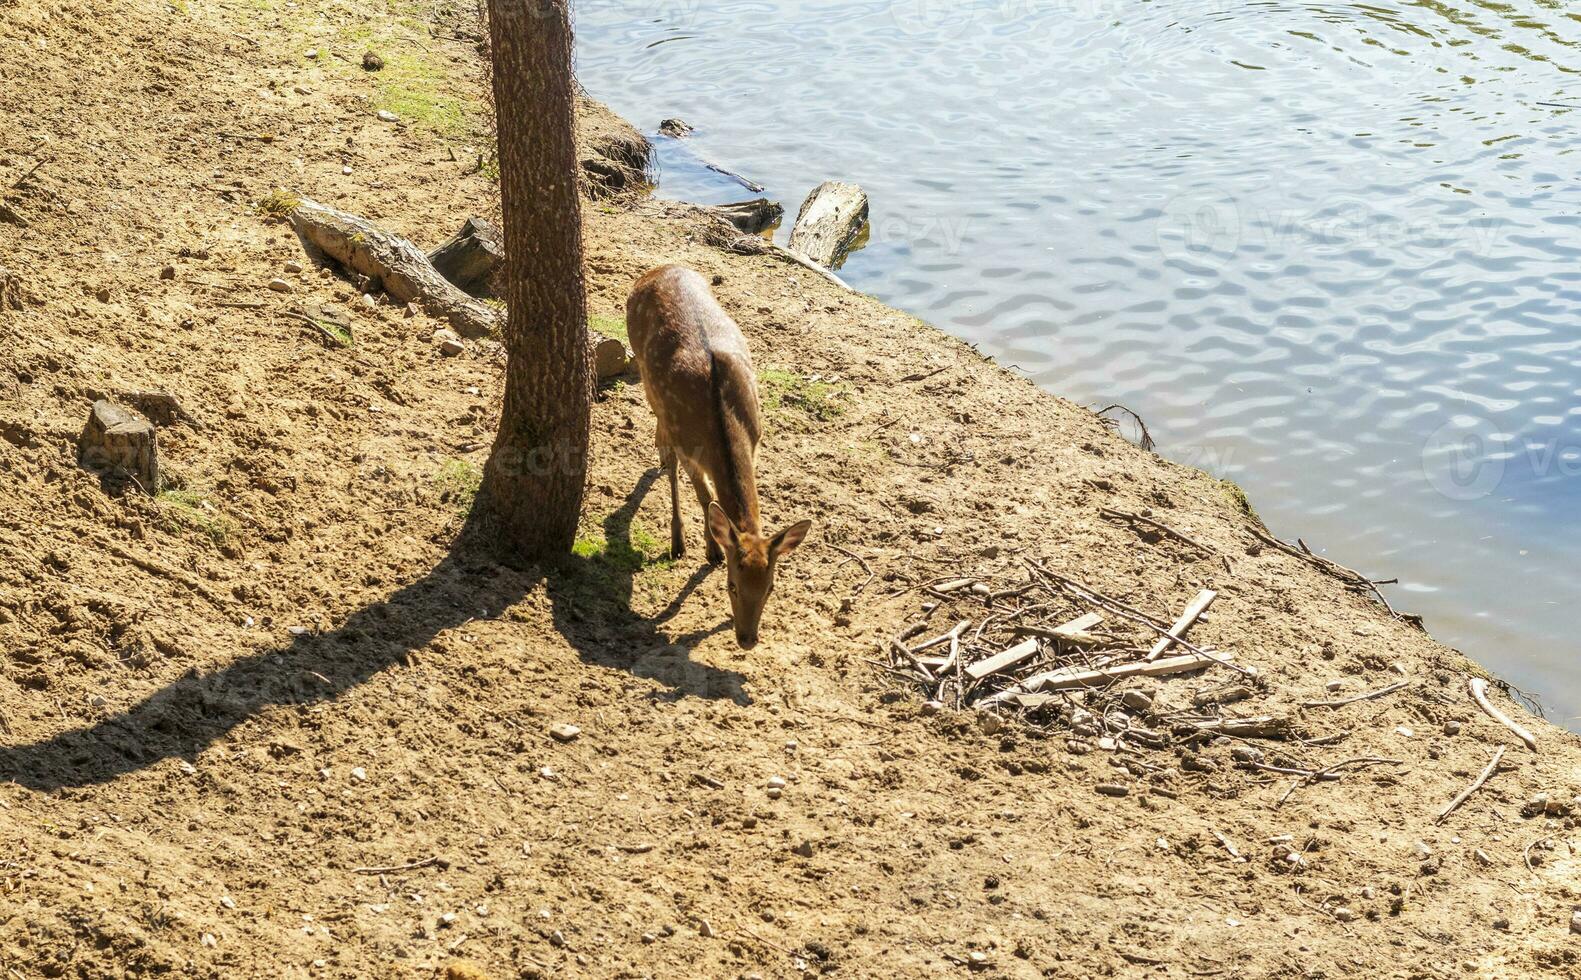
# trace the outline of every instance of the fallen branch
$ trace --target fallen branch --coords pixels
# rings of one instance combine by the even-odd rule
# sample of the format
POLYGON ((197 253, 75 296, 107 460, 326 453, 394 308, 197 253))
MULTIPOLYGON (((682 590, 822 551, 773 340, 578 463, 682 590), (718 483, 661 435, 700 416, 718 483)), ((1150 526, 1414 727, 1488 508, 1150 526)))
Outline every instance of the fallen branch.
POLYGON ((466 337, 478 338, 499 331, 502 318, 486 305, 470 296, 441 275, 422 251, 409 241, 383 231, 365 219, 303 198, 290 212, 292 226, 304 243, 353 272, 379 281, 384 291, 401 304, 416 302, 434 317, 447 321, 466 337))
POLYGON ((1494 772, 1506 751, 1507 746, 1500 745, 1488 765, 1472 783, 1443 809, 1436 817, 1436 822, 1441 823, 1457 809, 1473 794, 1484 785, 1494 772))
POLYGON ((1359 702, 1380 698, 1396 692, 1410 686, 1411 681, 1402 681, 1381 689, 1337 700, 1315 701, 1303 702, 1303 707, 1314 708, 1335 708, 1359 702))
POLYGON ((1194 547, 1208 555, 1218 554, 1215 550, 1204 545, 1180 531, 1149 517, 1117 510, 1109 507, 1100 507, 1100 514, 1108 518, 1143 524, 1194 547))
POLYGON ((1537 742, 1533 735, 1492 704, 1487 695, 1487 680, 1480 678, 1471 678, 1468 682, 1468 687, 1473 698, 1484 712, 1514 733, 1533 752, 1537 752, 1537 742))
POLYGON ((1248 528, 1253 535, 1262 541, 1289 555, 1306 561, 1323 571, 1346 582, 1368 589, 1386 609, 1391 617, 1397 619, 1403 618, 1392 606, 1378 587, 1380 581, 1373 580, 1355 570, 1314 553, 1301 542, 1299 549, 1270 535, 1255 527, 1248 528))

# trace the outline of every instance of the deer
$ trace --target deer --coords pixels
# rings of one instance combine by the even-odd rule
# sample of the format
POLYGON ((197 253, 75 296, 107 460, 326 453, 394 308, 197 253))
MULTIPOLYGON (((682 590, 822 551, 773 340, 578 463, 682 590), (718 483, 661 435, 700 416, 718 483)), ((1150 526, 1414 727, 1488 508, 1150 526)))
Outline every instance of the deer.
POLYGON ((756 455, 761 429, 756 379, 745 336, 715 298, 706 279, 693 269, 673 264, 652 269, 635 283, 627 302, 628 335, 648 403, 657 420, 656 442, 661 468, 667 472, 671 499, 671 555, 680 558, 685 552, 678 472, 684 466, 705 515, 705 553, 710 564, 725 562, 735 638, 742 649, 755 647, 765 606, 774 586, 776 566, 803 542, 813 523, 805 519, 769 537, 762 532, 755 473, 756 455))

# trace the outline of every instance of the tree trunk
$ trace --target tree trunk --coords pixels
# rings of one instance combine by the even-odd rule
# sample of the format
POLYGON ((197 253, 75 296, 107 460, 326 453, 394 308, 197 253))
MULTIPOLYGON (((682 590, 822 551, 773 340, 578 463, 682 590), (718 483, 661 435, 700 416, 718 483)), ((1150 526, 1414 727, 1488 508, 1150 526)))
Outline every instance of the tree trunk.
POLYGON ((508 260, 503 291, 509 313, 504 333, 508 356, 502 417, 480 492, 480 503, 497 524, 501 541, 527 561, 569 552, 575 537, 585 483, 592 388, 583 275, 568 0, 488 0, 496 107, 504 233, 508 260))

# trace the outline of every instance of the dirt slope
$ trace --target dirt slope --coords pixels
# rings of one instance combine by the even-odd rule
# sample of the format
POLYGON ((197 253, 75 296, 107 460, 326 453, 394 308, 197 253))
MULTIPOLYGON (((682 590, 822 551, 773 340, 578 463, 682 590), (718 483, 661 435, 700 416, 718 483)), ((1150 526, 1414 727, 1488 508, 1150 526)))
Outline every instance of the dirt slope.
MULTIPOLYGON (((770 525, 814 516, 815 536, 786 569, 756 651, 734 649, 720 574, 660 556, 668 503, 655 478, 651 418, 634 384, 606 388, 595 410, 594 471, 578 558, 535 574, 452 548, 496 418, 502 354, 487 342, 445 359, 429 339, 437 323, 365 301, 347 281, 308 266, 289 229, 256 209, 276 186, 357 211, 427 246, 443 240, 492 193, 476 130, 480 74, 464 17, 396 3, 249 0, 0 0, 0 189, 29 226, 0 223, 0 263, 22 277, 26 307, 0 314, 0 772, 0 962, 6 976, 427 976, 463 956, 494 976, 915 976, 972 970, 991 976, 1399 977, 1581 975, 1571 800, 1581 786, 1575 737, 1533 719, 1542 752, 1511 749, 1505 769, 1441 827, 1431 819, 1510 737, 1467 702, 1463 679, 1480 670, 1303 562, 1259 545, 1232 489, 1127 444, 1085 409, 1046 395, 909 317, 771 258, 722 252, 687 209, 634 199, 588 204, 590 304, 608 328, 631 281, 653 264, 681 260, 707 273, 751 340, 769 397, 762 489, 770 525), (1183 771, 1170 753, 1123 757, 1015 725, 989 736, 966 714, 924 715, 914 689, 869 663, 927 598, 910 587, 948 575, 1014 578, 1028 556, 1165 617, 1207 586, 1222 598, 1193 634, 1260 670, 1255 711, 1287 714, 1326 744, 1264 743, 1268 757, 1313 770, 1359 757, 1398 759, 1290 791, 1290 777, 1236 767, 1229 743, 1203 749, 1212 771, 1183 771), (94 396, 175 392, 196 421, 161 427, 161 449, 182 486, 157 498, 112 495, 75 464, 74 443, 94 396), (1100 506, 1151 511, 1212 553, 1101 520, 1100 506), (1399 693, 1334 709, 1302 708, 1335 679, 1346 696, 1410 681, 1399 693), (292 309, 345 319, 354 342, 330 344, 292 309), (584 731, 567 745, 547 733, 563 721, 584 731), (365 48, 385 57, 383 73, 360 68, 365 48), (1120 780, 1129 796, 1100 797, 1093 786, 1120 780), (1540 791, 1553 813, 1521 815, 1540 791)), ((1160 686, 1169 699, 1235 678, 1214 672, 1160 686)), ((590 133, 621 125, 590 104, 590 133)))

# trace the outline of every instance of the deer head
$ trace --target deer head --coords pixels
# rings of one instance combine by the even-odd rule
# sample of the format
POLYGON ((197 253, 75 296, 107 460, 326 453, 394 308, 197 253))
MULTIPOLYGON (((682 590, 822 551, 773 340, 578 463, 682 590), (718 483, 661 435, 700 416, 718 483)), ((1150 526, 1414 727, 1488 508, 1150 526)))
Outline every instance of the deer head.
POLYGON ((744 649, 750 649, 757 643, 759 626, 766 602, 773 588, 776 563, 799 546, 812 526, 811 521, 801 521, 770 537, 739 530, 716 501, 708 507, 708 530, 713 539, 724 552, 734 628, 738 644, 744 649))

